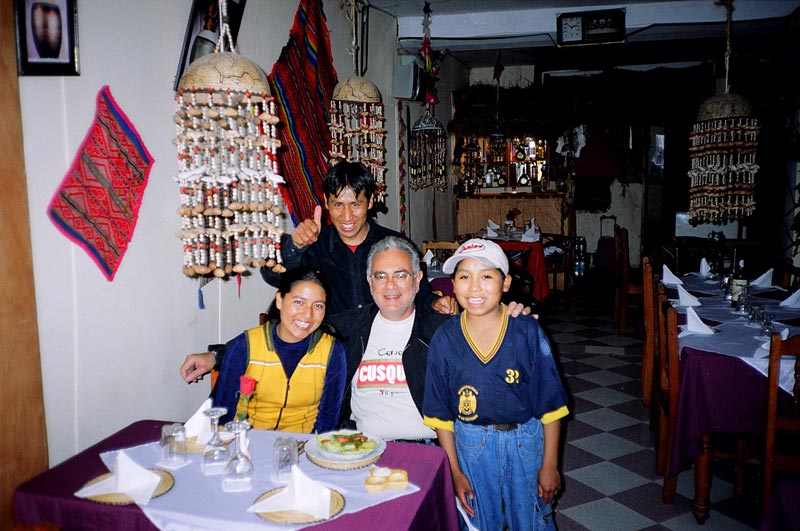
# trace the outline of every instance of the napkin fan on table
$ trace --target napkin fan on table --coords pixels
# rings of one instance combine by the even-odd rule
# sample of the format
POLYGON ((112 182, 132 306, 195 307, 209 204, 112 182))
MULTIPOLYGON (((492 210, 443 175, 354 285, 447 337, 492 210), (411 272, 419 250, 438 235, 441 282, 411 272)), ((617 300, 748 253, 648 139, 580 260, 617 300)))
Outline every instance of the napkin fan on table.
POLYGON ((501 227, 500 226, 490 219, 488 219, 487 226, 489 228, 493 230, 499 229, 501 227))
POLYGON ((800 308, 800 290, 796 291, 796 292, 780 303, 780 306, 785 307, 800 308))
POLYGON ((714 330, 704 323, 696 313, 692 307, 686 307, 686 317, 687 321, 685 330, 680 333, 678 337, 682 337, 691 333, 696 334, 713 334, 714 330))
POLYGON ((705 257, 701 259, 699 271, 701 277, 709 277, 711 273, 711 270, 710 265, 705 257))
POLYGON ((662 270, 662 282, 667 285, 682 285, 683 283, 668 267, 665 263, 662 270))
POLYGON ((692 306, 700 306, 701 304, 699 300, 680 285, 678 285, 677 289, 679 297, 679 306, 683 306, 687 307, 692 306))
POLYGON ((772 287, 773 273, 774 269, 770 268, 763 274, 756 279, 750 282, 750 286, 763 287, 772 287))
POLYGON ((201 445, 205 445, 210 439, 212 435, 209 418, 203 413, 212 407, 212 398, 207 398, 197 411, 188 419, 184 425, 185 432, 187 438, 196 437, 196 444, 201 445))
POLYGON ((434 255, 430 249, 428 249, 422 258, 422 260, 429 268, 432 259, 434 255))
POLYGON ((492 229, 491 224, 487 226, 486 231, 486 236, 489 238, 497 237, 498 235, 496 231, 492 229))
POLYGON ((531 228, 524 232, 521 238, 521 241, 526 242, 536 242, 540 240, 540 231, 536 226, 534 222, 534 218, 531 218, 531 228))
POLYGON ((290 478, 287 485, 282 491, 259 502, 249 507, 248 512, 260 513, 293 510, 309 514, 320 519, 330 517, 331 490, 313 480, 303 473, 297 465, 293 465, 290 478))
POLYGON ((91 485, 85 487, 75 492, 75 496, 83 498, 105 494, 119 493, 127 495, 140 505, 147 505, 161 479, 159 475, 140 466, 122 451, 116 455, 115 468, 111 476, 91 485))

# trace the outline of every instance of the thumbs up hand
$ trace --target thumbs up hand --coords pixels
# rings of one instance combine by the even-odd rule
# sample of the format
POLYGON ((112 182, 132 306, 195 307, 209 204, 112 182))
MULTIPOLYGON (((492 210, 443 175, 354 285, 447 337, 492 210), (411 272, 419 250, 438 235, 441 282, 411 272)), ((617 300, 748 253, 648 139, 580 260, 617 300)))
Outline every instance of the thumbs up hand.
POLYGON ((321 219, 322 215, 322 210, 321 206, 316 206, 314 211, 313 218, 304 220, 298 224, 291 236, 295 247, 299 249, 312 244, 316 242, 321 231, 322 225, 321 219))

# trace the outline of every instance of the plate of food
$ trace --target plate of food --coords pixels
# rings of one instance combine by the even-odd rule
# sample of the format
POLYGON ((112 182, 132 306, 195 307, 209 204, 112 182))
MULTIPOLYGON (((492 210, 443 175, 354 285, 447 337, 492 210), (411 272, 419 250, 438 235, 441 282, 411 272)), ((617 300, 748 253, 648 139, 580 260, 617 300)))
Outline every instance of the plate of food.
MULTIPOLYGON (((343 429, 314 435, 305 446, 305 451, 309 459, 320 466, 333 465, 343 465, 347 468, 354 468, 371 464, 378 460, 386 448, 386 443, 382 438, 368 433, 355 430, 347 430, 343 429)), ((328 466, 332 468, 343 468, 339 466, 328 466)))

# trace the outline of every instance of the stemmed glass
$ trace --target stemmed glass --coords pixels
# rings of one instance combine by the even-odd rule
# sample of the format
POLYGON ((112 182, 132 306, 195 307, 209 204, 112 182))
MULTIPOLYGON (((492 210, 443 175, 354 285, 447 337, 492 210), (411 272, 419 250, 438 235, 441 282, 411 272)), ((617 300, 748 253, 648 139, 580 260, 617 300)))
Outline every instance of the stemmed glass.
POLYGON ((247 452, 247 432, 251 425, 245 420, 238 420, 230 422, 225 425, 226 429, 234 434, 235 440, 235 449, 225 467, 222 484, 223 491, 228 492, 242 492, 251 490, 254 476, 254 469, 252 461, 247 452))
POLYGON ((218 475, 223 473, 229 457, 228 449, 219 434, 219 419, 227 413, 227 408, 221 407, 213 407, 203 413, 210 418, 213 435, 204 448, 202 466, 203 475, 218 475))
POLYGON ((763 304, 759 303, 751 303, 750 307, 749 320, 746 326, 753 328, 760 328, 763 317, 764 309, 763 304))
POLYGON ((764 313, 761 328, 761 339, 770 339, 775 330, 773 323, 774 315, 769 313, 764 313))

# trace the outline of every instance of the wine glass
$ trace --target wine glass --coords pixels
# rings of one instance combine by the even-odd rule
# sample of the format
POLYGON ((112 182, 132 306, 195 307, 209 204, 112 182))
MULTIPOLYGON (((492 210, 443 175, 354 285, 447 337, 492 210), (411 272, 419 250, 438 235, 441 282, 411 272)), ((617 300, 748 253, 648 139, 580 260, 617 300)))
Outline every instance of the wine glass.
POLYGON ((774 319, 774 315, 769 313, 764 313, 761 328, 761 339, 771 339, 772 335, 775 331, 774 325, 772 321, 774 319))
POLYGON ((228 449, 224 442, 219 435, 219 419, 227 413, 227 408, 221 407, 213 407, 203 413, 210 418, 213 436, 205 446, 203 454, 202 468, 204 475, 218 475, 223 473, 229 457, 228 449))
POLYGON ((235 448, 233 453, 225 466, 222 483, 223 491, 228 492, 242 492, 251 490, 254 476, 254 469, 252 461, 247 452, 247 432, 251 425, 245 420, 238 420, 230 422, 225 425, 226 429, 234 434, 235 448))

